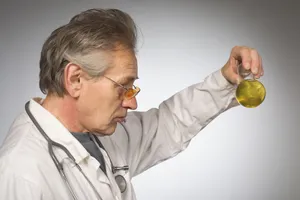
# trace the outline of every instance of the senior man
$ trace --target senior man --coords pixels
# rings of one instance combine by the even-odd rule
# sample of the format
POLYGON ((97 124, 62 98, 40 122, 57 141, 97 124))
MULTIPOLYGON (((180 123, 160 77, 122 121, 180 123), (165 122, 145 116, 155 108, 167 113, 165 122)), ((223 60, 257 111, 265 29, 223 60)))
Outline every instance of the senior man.
POLYGON ((141 89, 133 84, 138 77, 138 69, 135 51, 137 34, 135 23, 128 14, 116 9, 90 9, 76 15, 66 24, 53 31, 43 45, 40 61, 40 88, 46 95, 45 99, 33 98, 27 102, 24 111, 14 121, 0 151, 0 199, 11 200, 67 200, 71 199, 90 200, 98 199, 107 200, 136 200, 131 181, 132 177, 165 160, 173 157, 186 148, 192 138, 221 113, 237 105, 234 96, 234 86, 240 78, 236 72, 238 63, 250 70, 259 78, 263 73, 261 58, 256 50, 248 47, 238 46, 232 49, 227 63, 218 70, 207 76, 203 82, 197 83, 175 94, 157 107, 144 112, 128 111, 137 109, 136 96, 141 89))

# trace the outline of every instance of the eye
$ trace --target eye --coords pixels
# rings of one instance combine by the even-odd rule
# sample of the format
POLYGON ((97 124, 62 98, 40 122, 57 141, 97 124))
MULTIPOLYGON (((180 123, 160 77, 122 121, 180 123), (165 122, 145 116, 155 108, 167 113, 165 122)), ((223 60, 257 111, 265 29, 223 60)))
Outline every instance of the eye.
POLYGON ((125 89, 119 86, 117 89, 118 95, 119 97, 123 96, 126 91, 125 89))
POLYGON ((132 81, 123 83, 121 84, 126 88, 132 88, 134 83, 135 82, 132 81))
POLYGON ((126 87, 128 84, 129 86, 129 82, 125 81, 118 82, 120 83, 120 84, 126 87))

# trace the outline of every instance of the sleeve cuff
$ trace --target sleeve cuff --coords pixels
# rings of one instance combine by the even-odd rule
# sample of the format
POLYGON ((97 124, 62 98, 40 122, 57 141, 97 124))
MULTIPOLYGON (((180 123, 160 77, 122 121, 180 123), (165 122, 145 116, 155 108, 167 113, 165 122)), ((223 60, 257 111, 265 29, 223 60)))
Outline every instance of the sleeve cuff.
POLYGON ((221 71, 221 69, 220 69, 216 71, 212 74, 212 75, 215 82, 217 86, 218 86, 223 89, 232 90, 235 88, 235 85, 229 82, 223 75, 221 71))

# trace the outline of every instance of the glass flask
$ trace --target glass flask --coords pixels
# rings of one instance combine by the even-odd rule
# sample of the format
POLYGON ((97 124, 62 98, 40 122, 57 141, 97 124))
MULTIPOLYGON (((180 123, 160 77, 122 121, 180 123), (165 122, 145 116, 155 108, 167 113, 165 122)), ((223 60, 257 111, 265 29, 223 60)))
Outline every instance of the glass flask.
POLYGON ((266 96, 266 90, 263 84, 254 77, 250 70, 246 70, 239 65, 238 68, 238 72, 241 77, 243 77, 243 80, 237 85, 235 97, 239 104, 247 108, 254 108, 260 105, 264 100, 266 96))

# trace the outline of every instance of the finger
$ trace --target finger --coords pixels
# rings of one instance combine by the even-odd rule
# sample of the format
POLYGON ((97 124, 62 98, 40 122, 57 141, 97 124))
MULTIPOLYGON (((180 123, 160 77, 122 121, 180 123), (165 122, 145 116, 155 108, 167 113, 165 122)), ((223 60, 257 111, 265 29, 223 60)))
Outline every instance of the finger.
POLYGON ((251 70, 252 74, 256 77, 254 78, 259 78, 260 76, 261 71, 260 60, 259 56, 257 51, 253 49, 250 50, 251 60, 251 70))
POLYGON ((264 72, 262 61, 262 59, 260 55, 258 53, 259 63, 259 69, 258 74, 254 77, 257 78, 261 78, 259 77, 263 76, 264 72))
POLYGON ((241 61, 242 65, 243 68, 247 70, 249 70, 251 67, 251 58, 250 49, 246 47, 235 47, 233 52, 233 56, 238 60, 241 61))
POLYGON ((230 60, 230 65, 233 66, 234 72, 235 72, 235 76, 232 78, 236 80, 238 84, 243 80, 243 77, 241 76, 240 75, 238 71, 239 71, 239 61, 237 60, 233 57, 231 57, 230 60))
POLYGON ((264 70, 262 58, 263 57, 259 56, 260 60, 261 72, 261 74, 259 75, 263 76, 264 74, 264 70))

